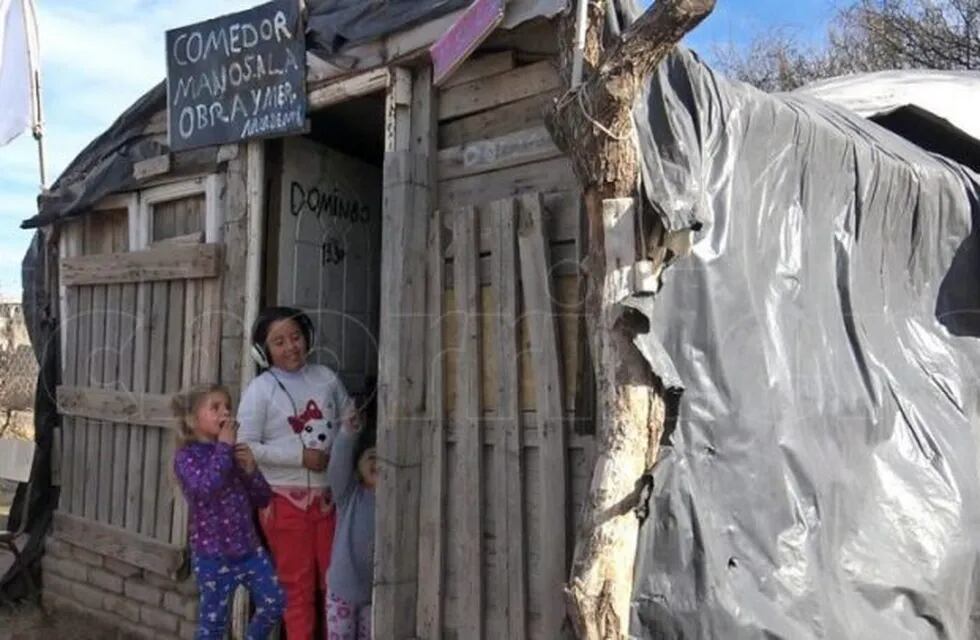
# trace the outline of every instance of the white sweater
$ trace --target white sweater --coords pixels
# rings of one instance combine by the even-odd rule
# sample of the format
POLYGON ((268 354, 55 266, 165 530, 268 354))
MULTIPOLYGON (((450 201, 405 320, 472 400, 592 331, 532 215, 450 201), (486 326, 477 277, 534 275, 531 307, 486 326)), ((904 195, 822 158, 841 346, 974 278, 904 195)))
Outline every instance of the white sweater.
POLYGON ((262 373, 249 384, 242 396, 238 411, 239 430, 238 440, 249 445, 264 476, 272 487, 299 487, 322 488, 327 487, 326 472, 311 472, 302 466, 303 446, 300 437, 290 424, 289 419, 295 416, 303 416, 314 403, 324 419, 332 421, 335 426, 334 432, 340 429, 340 419, 352 416, 353 405, 339 377, 327 367, 316 364, 308 364, 298 371, 290 372, 275 367, 262 373))

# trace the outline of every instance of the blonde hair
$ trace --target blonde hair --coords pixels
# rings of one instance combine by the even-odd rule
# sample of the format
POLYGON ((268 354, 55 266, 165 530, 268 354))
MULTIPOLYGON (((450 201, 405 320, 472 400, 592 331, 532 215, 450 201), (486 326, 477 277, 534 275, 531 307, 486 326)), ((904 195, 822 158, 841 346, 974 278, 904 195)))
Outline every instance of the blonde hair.
POLYGON ((171 408, 178 423, 175 430, 176 438, 176 449, 178 450, 195 439, 192 420, 201 403, 210 395, 214 393, 222 393, 231 405, 231 395, 227 388, 219 384, 198 385, 175 395, 171 403, 171 408))

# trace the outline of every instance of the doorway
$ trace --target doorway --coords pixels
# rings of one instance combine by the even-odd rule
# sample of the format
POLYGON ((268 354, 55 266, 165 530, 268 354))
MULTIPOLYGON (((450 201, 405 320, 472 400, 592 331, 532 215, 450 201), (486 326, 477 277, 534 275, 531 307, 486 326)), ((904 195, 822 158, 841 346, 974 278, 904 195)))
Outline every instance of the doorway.
POLYGON ((384 92, 358 97, 313 113, 309 134, 280 140, 270 157, 270 210, 266 249, 266 303, 298 307, 308 313, 316 326, 316 343, 310 359, 337 371, 351 396, 364 395, 377 376, 380 295, 382 177, 384 150, 385 97, 384 92))

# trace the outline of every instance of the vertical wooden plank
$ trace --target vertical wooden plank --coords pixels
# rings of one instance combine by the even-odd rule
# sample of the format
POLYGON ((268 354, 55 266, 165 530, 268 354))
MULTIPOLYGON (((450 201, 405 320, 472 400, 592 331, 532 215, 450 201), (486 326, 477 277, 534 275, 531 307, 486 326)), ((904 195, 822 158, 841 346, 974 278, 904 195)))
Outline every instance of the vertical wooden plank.
MULTIPOLYGON (((410 142, 410 104, 411 82, 410 71, 398 66, 392 70, 392 78, 386 98, 385 145, 385 163, 383 184, 381 305, 378 390, 378 442, 379 461, 387 459, 397 462, 399 437, 397 421, 402 411, 399 401, 399 313, 401 302, 398 280, 402 266, 403 249, 400 245, 411 196, 411 183, 401 159, 405 158, 410 142)), ((399 464, 380 464, 379 469, 379 489, 377 497, 376 548, 374 575, 373 631, 376 637, 396 637, 400 616, 398 609, 398 553, 399 528, 391 514, 398 510, 399 486, 399 464)))
POLYGON ((417 634, 419 638, 438 639, 442 636, 444 580, 445 472, 445 417, 443 397, 443 351, 442 328, 444 309, 444 260, 442 250, 442 213, 437 210, 431 213, 429 225, 427 288, 427 312, 428 330, 426 346, 427 372, 426 400, 427 422, 422 444, 423 458, 420 505, 417 634))
MULTIPOLYGON (((125 519, 125 528, 140 532, 142 512, 141 506, 144 465, 144 456, 147 432, 151 427, 139 426, 131 426, 129 435, 127 467, 125 519)), ((149 339, 150 329, 150 309, 152 284, 148 282, 136 283, 136 302, 133 366, 132 389, 135 394, 146 392, 150 347, 149 339)))
MULTIPOLYGON (((182 390, 189 389, 196 381, 198 369, 198 358, 199 352, 195 350, 195 336, 198 332, 197 327, 198 318, 201 314, 201 283, 195 280, 187 280, 185 284, 183 329, 180 386, 182 390)), ((187 512, 187 503, 181 491, 174 487, 174 504, 170 542, 175 544, 182 545, 186 543, 187 512)))
POLYGON ((525 542, 522 499, 524 489, 522 461, 523 440, 520 419, 517 321, 518 317, 516 236, 516 213, 514 200, 509 199, 493 203, 492 279, 496 292, 496 345, 498 356, 497 385, 497 416, 500 423, 496 445, 504 452, 505 463, 498 468, 497 486, 498 502, 503 512, 496 515, 500 522, 506 523, 500 535, 506 544, 507 606, 508 617, 507 637, 512 640, 524 640, 527 632, 526 615, 526 567, 524 546, 525 542))
POLYGON ((457 432, 457 477, 460 483, 453 489, 461 493, 463 504, 459 514, 459 521, 453 525, 458 532, 460 542, 457 549, 459 560, 456 565, 459 572, 461 622, 459 630, 460 637, 478 639, 483 637, 483 564, 481 555, 483 523, 482 505, 483 441, 480 399, 480 377, 481 367, 480 352, 479 283, 477 277, 479 254, 476 210, 471 206, 454 211, 453 243, 456 249, 454 261, 454 285, 458 316, 460 348, 457 372, 456 428, 457 432))
MULTIPOLYGON (((102 387, 102 373, 104 361, 104 347, 106 324, 106 285, 94 285, 92 289, 92 305, 90 315, 91 340, 88 355, 89 372, 87 386, 102 387)), ((101 421, 89 420, 87 430, 86 452, 87 467, 85 491, 84 517, 99 520, 99 484, 102 479, 101 472, 104 462, 100 456, 103 432, 106 425, 101 421)))
MULTIPOLYGON (((104 317, 105 333, 103 348, 101 387, 107 389, 115 389, 119 370, 119 340, 121 285, 115 284, 106 286, 106 299, 104 317)), ((98 476, 99 474, 97 517, 98 522, 110 523, 114 480, 113 467, 117 464, 113 454, 117 426, 109 422, 104 422, 101 427, 101 437, 98 476)))
MULTIPOLYGON (((72 507, 71 513, 84 516, 85 491, 86 479, 89 462, 87 458, 89 429, 89 420, 82 418, 74 418, 75 436, 73 443, 72 507)), ((76 366, 76 381, 79 386, 86 386, 90 385, 89 374, 91 329, 92 286, 78 287, 79 304, 78 309, 78 340, 76 366)))
POLYGON ((539 193, 520 197, 520 220, 518 234, 520 265, 525 314, 528 322, 533 362, 541 469, 541 498, 540 523, 544 545, 540 550, 542 609, 544 637, 558 637, 564 617, 563 587, 567 578, 567 530, 570 520, 567 515, 566 488, 567 476, 565 424, 562 403, 560 359, 555 318, 552 307, 553 295, 543 212, 539 193))
MULTIPOLYGON (((133 384, 133 360, 136 335, 136 284, 125 284, 121 286, 118 323, 119 329, 118 360, 118 372, 115 387, 117 391, 132 392, 133 384)), ((110 524, 121 527, 125 526, 128 459, 130 426, 121 424, 115 426, 113 445, 113 474, 110 516, 110 524)))
MULTIPOLYGON (((64 377, 66 384, 77 385, 77 357, 79 326, 79 287, 66 287, 65 315, 62 320, 66 325, 66 341, 62 347, 64 367, 64 377)), ((71 513, 75 513, 72 507, 72 498, 76 481, 74 474, 75 442, 78 425, 78 420, 70 416, 63 416, 62 439, 62 483, 58 509, 71 513)))
POLYGON ((222 319, 220 294, 222 283, 221 278, 202 280, 198 285, 199 301, 201 307, 199 325, 200 329, 199 344, 197 355, 198 365, 195 382, 206 383, 217 382, 218 378, 221 352, 222 319))
MULTIPOLYGON (((113 376, 107 379, 107 388, 128 391, 131 384, 132 366, 132 332, 130 322, 135 309, 135 290, 132 285, 116 285, 117 292, 109 309, 110 315, 107 333, 113 356, 113 376)), ((110 444, 104 456, 111 457, 108 504, 108 523, 121 527, 125 520, 125 489, 127 461, 128 426, 114 423, 110 428, 110 444)), ((129 232, 129 209, 121 209, 114 215, 112 248, 113 252, 126 252, 130 251, 129 232)))
MULTIPOLYGON (((102 521, 102 517, 107 517, 106 505, 100 504, 103 493, 100 484, 107 479, 105 472, 107 457, 102 455, 102 446, 106 443, 109 424, 103 421, 89 420, 87 428, 86 451, 87 469, 85 481, 84 508, 83 513, 86 518, 102 521)), ((103 387, 105 354, 107 285, 94 285, 92 289, 92 304, 90 314, 90 323, 91 335, 88 353, 88 381, 86 386, 98 388, 103 387)), ((87 215, 86 252, 90 254, 109 254, 112 249, 112 215, 87 215)))
MULTIPOLYGON (((101 450, 102 461, 105 468, 101 470, 100 491, 100 507, 104 508, 100 521, 121 526, 123 519, 124 489, 125 475, 119 471, 125 468, 125 456, 126 426, 106 422, 101 450)), ((123 294, 124 285, 109 285, 107 295, 106 346, 104 365, 104 387, 108 389, 118 389, 123 368, 122 362, 123 342, 122 330, 124 325, 123 294)), ((110 250, 118 254, 128 251, 128 211, 119 210, 112 213, 110 250)))
MULTIPOLYGON (((180 387, 183 346, 184 299, 185 291, 184 280, 169 281, 166 325, 165 356, 162 364, 164 369, 163 392, 170 393, 179 391, 180 387)), ((157 509, 156 514, 155 537, 167 541, 171 540, 175 497, 175 489, 169 469, 174 453, 174 434, 168 430, 160 430, 160 466, 156 504, 157 509)))
MULTIPOLYGON (((63 334, 65 338, 61 345, 62 355, 63 375, 67 384, 76 385, 78 378, 78 369, 79 308, 80 300, 78 287, 63 287, 65 299, 61 320, 64 326, 63 334)), ((72 508, 72 500, 75 484, 74 469, 76 433, 78 429, 77 419, 69 416, 62 416, 62 455, 61 490, 59 498, 59 509, 71 513, 75 513, 72 508)), ((70 257, 79 255, 81 251, 81 241, 80 228, 77 222, 64 224, 62 231, 65 237, 63 257, 70 257)))
POLYGON ((375 565, 375 636, 380 637, 413 637, 417 627, 420 455, 421 432, 425 424, 425 360, 417 357, 417 346, 426 340, 425 295, 427 225, 432 204, 430 151, 433 113, 431 70, 418 71, 414 83, 409 69, 394 68, 388 94, 385 145, 386 152, 383 201, 381 320, 379 355, 379 457, 381 474, 378 495, 377 551, 375 565))
MULTIPOLYGON (((168 294, 166 281, 152 283, 151 290, 149 341, 150 349, 149 353, 146 391, 153 393, 162 393, 164 389, 164 368, 168 294)), ((147 428, 144 455, 143 459, 140 533, 153 536, 156 529, 157 498, 160 478, 162 433, 160 428, 147 428)))

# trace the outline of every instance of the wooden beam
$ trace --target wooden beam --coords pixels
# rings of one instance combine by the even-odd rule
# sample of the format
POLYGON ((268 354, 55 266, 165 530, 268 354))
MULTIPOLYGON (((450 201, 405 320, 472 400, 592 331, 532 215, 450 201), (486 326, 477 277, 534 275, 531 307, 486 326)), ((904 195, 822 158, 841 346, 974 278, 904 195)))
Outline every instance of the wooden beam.
POLYGON ((486 78, 478 79, 441 92, 438 114, 439 120, 448 120, 496 107, 538 94, 555 90, 559 87, 558 73, 552 62, 547 60, 516 68, 510 71, 486 78))
POLYGON ((334 81, 311 90, 308 95, 309 112, 315 111, 347 100, 354 97, 367 95, 385 90, 388 85, 390 75, 387 68, 383 67, 346 78, 334 81))
POLYGON ((442 237, 443 228, 441 211, 435 210, 431 215, 429 224, 427 290, 428 303, 426 312, 428 324, 426 353, 429 369, 426 376, 426 399, 427 427, 423 437, 423 454, 426 461, 422 468, 420 508, 417 634, 418 638, 440 638, 442 633, 445 566, 446 441, 445 437, 446 425, 444 401, 443 330, 444 304, 442 237))
POLYGON ((90 551, 128 563, 159 575, 174 578, 185 560, 185 548, 157 541, 114 526, 94 522, 59 511, 54 511, 52 535, 56 538, 90 551))
POLYGON ((565 157, 561 156, 546 161, 515 167, 511 167, 477 175, 471 175, 439 182, 439 206, 445 209, 454 209, 473 204, 480 204, 528 192, 539 192, 546 193, 573 189, 578 186, 570 161, 565 157))
POLYGON ((137 162, 133 165, 133 178, 138 181, 148 178, 168 173, 171 168, 171 154, 167 153, 137 162))
POLYGON ((459 69, 442 82, 440 89, 444 90, 479 79, 505 72, 515 68, 515 58, 513 49, 499 52, 477 55, 465 61, 459 69))
POLYGON ((506 563, 507 591, 501 596, 507 603, 507 637, 511 640, 524 640, 527 633, 526 605, 527 579, 526 575, 524 510, 523 427, 519 403, 519 372, 517 323, 519 313, 516 236, 516 213, 514 199, 493 202, 491 207, 493 240, 491 276, 497 304, 495 330, 498 355, 497 379, 497 417, 501 422, 496 430, 498 437, 494 447, 501 449, 497 459, 504 462, 497 467, 497 503, 502 508, 495 518, 498 527, 497 538, 506 550, 501 561, 506 563))
POLYGON ((479 140, 439 151, 438 156, 439 178, 444 179, 461 177, 550 159, 562 155, 547 129, 543 125, 515 132, 491 139, 479 140))
POLYGON ((198 231, 187 234, 175 236, 154 242, 148 246, 152 249, 157 249, 163 247, 172 247, 176 245, 195 245, 200 244, 204 241, 205 231, 198 231))
POLYGON ((413 72, 404 68, 394 68, 386 102, 385 172, 383 184, 383 219, 381 297, 381 321, 379 353, 379 481, 374 585, 375 629, 376 637, 412 638, 416 631, 418 572, 419 496, 421 457, 420 436, 425 420, 426 361, 418 356, 418 347, 425 344, 426 266, 429 215, 433 207, 434 125, 434 99, 430 67, 413 72))
POLYGON ((57 387, 58 411, 65 415, 133 425, 144 425, 171 428, 175 426, 171 408, 172 394, 136 393, 86 387, 62 386, 57 387))
POLYGON ((62 258, 61 275, 66 285, 102 284, 157 281, 214 277, 219 274, 222 256, 222 246, 217 244, 201 244, 197 245, 172 245, 165 247, 132 252, 62 258))
POLYGON ((439 127, 439 148, 447 148, 478 140, 482 140, 540 125, 544 122, 545 111, 551 106, 555 97, 555 92, 544 92, 492 109, 443 123, 439 127))
POLYGON ((478 259, 477 230, 478 221, 475 207, 454 211, 454 244, 458 252, 454 261, 455 281, 455 297, 459 322, 460 350, 457 368, 457 386, 456 421, 460 429, 456 455, 457 466, 455 491, 460 493, 461 507, 452 526, 457 533, 459 541, 456 551, 458 558, 456 565, 459 592, 457 596, 460 613, 459 636, 476 640, 483 637, 483 506, 482 489, 483 467, 483 441, 480 405, 480 376, 482 369, 480 355, 480 290, 477 278, 478 259))
POLYGON ((524 309, 528 321, 533 365, 540 439, 539 451, 541 474, 540 521, 541 535, 548 545, 541 550, 540 564, 542 624, 544 637, 559 637, 564 616, 563 588, 567 579, 567 538, 570 522, 568 516, 566 491, 567 471, 565 420, 562 403, 562 388, 561 360, 558 348, 558 338, 552 302, 554 297, 544 229, 543 208, 538 194, 520 198, 520 221, 518 238, 524 309))

